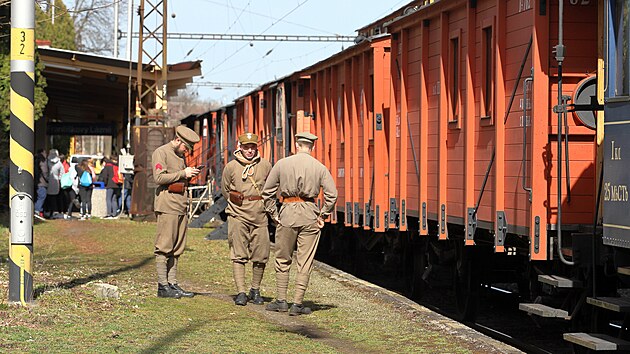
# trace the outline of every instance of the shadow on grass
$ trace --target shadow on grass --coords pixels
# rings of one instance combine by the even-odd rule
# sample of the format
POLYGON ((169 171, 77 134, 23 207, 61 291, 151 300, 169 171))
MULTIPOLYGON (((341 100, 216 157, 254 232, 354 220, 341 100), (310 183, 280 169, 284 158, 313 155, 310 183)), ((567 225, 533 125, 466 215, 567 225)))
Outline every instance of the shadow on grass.
POLYGON ((95 280, 99 280, 107 277, 111 275, 117 274, 142 267, 154 259, 154 257, 147 257, 135 264, 116 269, 106 272, 100 272, 92 274, 86 277, 79 278, 70 280, 66 282, 58 283, 54 285, 41 285, 37 287, 34 291, 34 298, 36 299, 40 296, 47 291, 60 288, 65 289, 70 289, 90 282, 95 280))
POLYGON ((315 328, 304 325, 295 325, 293 326, 285 327, 280 330, 276 330, 276 332, 292 333, 311 339, 321 339, 330 338, 330 336, 320 331, 315 328))
POLYGON ((173 344, 178 342, 178 338, 182 337, 195 331, 207 323, 208 322, 195 322, 190 325, 174 330, 167 334, 152 345, 152 346, 141 351, 138 353, 144 354, 157 353, 168 352, 169 347, 173 344))
POLYGON ((337 306, 332 304, 320 304, 309 301, 305 301, 303 305, 309 307, 310 307, 313 312, 319 311, 323 311, 335 308, 337 308, 337 306))

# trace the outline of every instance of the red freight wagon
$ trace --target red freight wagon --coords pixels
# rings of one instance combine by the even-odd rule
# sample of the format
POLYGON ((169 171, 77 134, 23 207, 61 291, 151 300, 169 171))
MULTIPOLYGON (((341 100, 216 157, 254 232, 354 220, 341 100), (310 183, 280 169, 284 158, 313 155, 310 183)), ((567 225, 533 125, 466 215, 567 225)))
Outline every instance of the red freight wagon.
MULTIPOLYGON (((429 224, 435 222, 439 239, 447 239, 451 228, 464 237, 467 245, 474 244, 474 225, 494 235, 495 252, 504 252, 508 233, 531 239, 530 259, 548 260, 552 252, 548 248, 548 232, 554 228, 557 213, 556 192, 557 161, 555 141, 557 129, 552 110, 556 94, 557 68, 552 65, 551 50, 557 39, 552 6, 547 16, 541 18, 536 2, 508 1, 479 1, 429 1, 411 3, 400 16, 389 17, 360 31, 367 36, 375 29, 389 32, 391 43, 384 52, 390 61, 381 67, 388 73, 381 74, 388 97, 381 107, 376 107, 375 115, 383 114, 383 129, 374 128, 374 149, 382 154, 382 165, 375 168, 375 207, 384 219, 388 212, 389 221, 375 227, 376 232, 394 228, 405 231, 404 215, 419 217, 421 235, 429 234, 429 224)), ((595 189, 594 166, 596 155, 595 132, 576 119, 569 119, 567 140, 569 161, 565 170, 570 171, 569 190, 563 190, 563 221, 568 228, 592 222, 595 189)), ((575 31, 565 31, 565 39, 580 55, 567 57, 564 66, 564 92, 573 93, 579 83, 593 75, 597 68, 597 10, 594 2, 589 6, 567 6, 565 17, 576 19, 575 31)))
MULTIPOLYGON (((316 145, 316 157, 330 169, 339 190, 337 211, 330 222, 367 230, 358 246, 372 248, 380 242, 384 255, 402 253, 402 259, 413 264, 412 287, 419 293, 430 258, 444 264, 455 255, 458 304, 463 317, 475 313, 474 301, 480 276, 486 276, 485 282, 510 281, 525 283, 536 273, 521 273, 507 280, 491 270, 528 269, 527 262, 571 258, 571 240, 563 239, 592 223, 595 209, 597 145, 595 127, 571 112, 561 124, 561 147, 558 151, 558 119, 553 107, 558 106, 558 81, 562 77, 564 103, 573 103, 580 91, 587 87, 602 93, 594 78, 598 68, 598 4, 592 1, 566 5, 564 41, 574 55, 564 57, 561 76, 553 51, 559 40, 557 2, 506 0, 444 1, 417 1, 359 30, 359 43, 300 72, 310 77, 310 109, 315 117, 310 130, 321 138, 316 145), (561 201, 562 223, 558 222, 558 197, 561 201)), ((333 239, 346 236, 337 228, 329 228, 324 236, 333 239)), ((551 271, 554 262, 541 264, 539 270, 551 271)))

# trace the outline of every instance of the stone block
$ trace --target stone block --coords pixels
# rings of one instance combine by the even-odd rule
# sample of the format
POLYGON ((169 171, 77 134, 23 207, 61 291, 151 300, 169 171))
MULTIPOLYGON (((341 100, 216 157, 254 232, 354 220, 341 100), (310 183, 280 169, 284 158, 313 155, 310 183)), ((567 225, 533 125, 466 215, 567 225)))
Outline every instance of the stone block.
POLYGON ((119 299, 120 297, 120 293, 118 287, 110 284, 102 283, 96 283, 94 284, 95 288, 95 293, 97 297, 104 298, 108 298, 119 299))

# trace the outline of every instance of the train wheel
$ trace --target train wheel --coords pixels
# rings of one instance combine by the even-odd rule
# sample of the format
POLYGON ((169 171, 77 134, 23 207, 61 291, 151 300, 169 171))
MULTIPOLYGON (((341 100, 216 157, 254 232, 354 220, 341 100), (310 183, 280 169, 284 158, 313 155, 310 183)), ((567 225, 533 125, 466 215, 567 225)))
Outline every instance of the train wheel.
POLYGON ((423 238, 418 242, 413 242, 411 249, 412 254, 408 257, 411 261, 410 267, 411 269, 408 286, 409 294, 410 298, 414 300, 420 300, 425 293, 428 287, 428 279, 425 279, 425 274, 429 265, 429 258, 427 252, 428 238, 423 238))
POLYGON ((480 269, 476 266, 479 262, 475 262, 475 250, 468 247, 464 247, 463 242, 456 241, 457 259, 454 270, 455 296, 456 305, 459 319, 463 321, 474 321, 477 315, 479 304, 480 282, 480 269))

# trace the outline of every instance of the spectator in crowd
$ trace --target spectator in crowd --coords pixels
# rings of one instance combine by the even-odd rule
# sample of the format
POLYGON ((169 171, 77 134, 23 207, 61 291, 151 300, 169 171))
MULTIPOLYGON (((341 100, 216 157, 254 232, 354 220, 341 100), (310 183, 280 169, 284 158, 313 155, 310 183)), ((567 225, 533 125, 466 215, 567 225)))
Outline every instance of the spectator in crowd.
POLYGON ((124 198, 124 214, 130 215, 129 211, 131 207, 131 200, 133 184, 134 177, 134 173, 123 173, 123 188, 121 192, 121 196, 119 199, 119 213, 123 212, 121 211, 123 204, 123 198, 124 198))
POLYGON ((116 158, 112 159, 108 157, 104 158, 105 165, 99 176, 99 181, 104 182, 106 190, 106 210, 107 214, 104 219, 111 219, 116 217, 118 212, 118 203, 121 193, 121 186, 122 182, 120 179, 116 158))
POLYGON ((59 157, 61 161, 64 168, 64 173, 68 173, 70 169, 70 165, 67 160, 67 156, 63 154, 62 153, 59 157))
POLYGON ((91 200, 93 188, 92 181, 96 180, 96 175, 93 168, 87 159, 83 159, 80 163, 75 166, 77 173, 77 177, 79 180, 79 194, 81 201, 81 220, 91 219, 91 215, 92 207, 91 200))
POLYGON ((47 195, 48 179, 48 169, 47 158, 46 153, 44 149, 39 149, 35 158, 34 169, 35 167, 34 175, 34 179, 37 187, 36 194, 37 194, 35 203, 34 208, 35 217, 43 221, 43 216, 44 204, 47 195))
POLYGON ((93 167, 93 170, 96 175, 100 175, 100 174, 105 166, 105 163, 102 152, 98 152, 97 154, 97 158, 93 160, 91 158, 90 161, 93 167))
POLYGON ((72 212, 74 207, 80 208, 80 204, 78 200, 79 188, 79 180, 77 176, 77 168, 70 168, 62 177, 61 183, 64 196, 64 206, 67 206, 66 214, 64 214, 64 219, 72 219, 72 212), (66 179, 70 180, 69 187, 66 179))
POLYGON ((51 215, 54 219, 56 213, 62 212, 61 188, 60 184, 61 178, 64 172, 64 167, 60 160, 58 150, 56 149, 50 149, 48 155, 48 163, 49 173, 47 193, 47 197, 46 197, 51 215))

